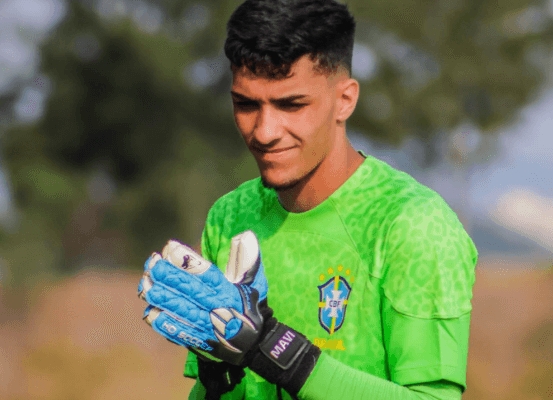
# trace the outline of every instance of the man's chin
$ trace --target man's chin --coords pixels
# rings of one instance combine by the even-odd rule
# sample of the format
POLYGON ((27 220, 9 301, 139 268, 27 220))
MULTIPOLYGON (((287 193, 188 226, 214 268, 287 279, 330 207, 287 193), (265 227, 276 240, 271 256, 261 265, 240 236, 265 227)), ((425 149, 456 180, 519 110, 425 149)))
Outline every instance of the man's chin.
POLYGON ((261 172, 261 180, 264 187, 268 188, 273 189, 278 192, 289 190, 295 188, 305 182, 309 180, 312 175, 318 170, 319 164, 316 167, 312 169, 304 175, 297 176, 294 178, 276 180, 278 179, 271 179, 270 174, 265 173, 261 172))
POLYGON ((293 188, 298 185, 301 180, 300 179, 287 181, 279 182, 272 181, 262 176, 261 181, 264 187, 266 188, 273 189, 278 192, 285 191, 293 188))

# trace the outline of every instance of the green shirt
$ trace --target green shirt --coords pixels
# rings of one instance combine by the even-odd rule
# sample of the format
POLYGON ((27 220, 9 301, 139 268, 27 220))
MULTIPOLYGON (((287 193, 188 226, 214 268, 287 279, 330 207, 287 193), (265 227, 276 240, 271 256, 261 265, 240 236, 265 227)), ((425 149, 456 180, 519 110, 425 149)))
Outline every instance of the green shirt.
MULTIPOLYGON (((231 237, 249 229, 255 232, 260 242, 262 259, 269 284, 268 300, 278 320, 301 332, 322 349, 324 356, 356 370, 406 386, 427 382, 448 381, 466 387, 466 367, 472 290, 477 252, 457 217, 440 196, 411 177, 372 157, 368 157, 350 178, 324 202, 304 213, 290 213, 282 208, 274 191, 263 187, 259 178, 247 182, 217 201, 209 212, 202 240, 202 255, 222 267, 227 264, 231 237)), ((228 398, 276 398, 275 388, 248 370, 245 380, 228 398)), ((195 377, 194 356, 187 361, 185 375, 195 377)), ((318 364, 314 373, 323 368, 318 364)))

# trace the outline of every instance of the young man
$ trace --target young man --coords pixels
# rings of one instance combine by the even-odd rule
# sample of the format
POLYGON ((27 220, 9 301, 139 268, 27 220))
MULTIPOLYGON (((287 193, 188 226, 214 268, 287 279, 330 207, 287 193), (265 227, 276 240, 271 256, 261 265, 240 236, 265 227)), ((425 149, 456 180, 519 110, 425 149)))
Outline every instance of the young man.
MULTIPOLYGON (((302 399, 459 399, 465 387, 468 338, 476 249, 455 215, 436 193, 377 159, 358 153, 346 137, 346 121, 355 109, 360 87, 350 75, 355 22, 345 6, 332 0, 247 0, 230 16, 225 52, 232 65, 233 79, 231 92, 236 125, 259 167, 260 178, 247 182, 217 201, 209 212, 202 240, 202 256, 217 266, 231 265, 229 250, 236 235, 249 230, 257 237, 269 294, 259 283, 258 261, 252 263, 256 278, 240 281, 225 293, 240 293, 244 310, 233 314, 255 326, 250 340, 239 340, 245 321, 232 338, 220 336, 203 342, 190 333, 174 334, 179 318, 157 325, 148 308, 145 317, 159 333, 199 353, 224 362, 215 362, 189 353, 184 375, 199 378, 189 398, 270 399, 296 397, 302 399), (239 361, 228 354, 229 347, 244 356, 239 361)), ((183 330, 206 310, 194 311, 194 318, 187 317, 206 289, 189 289, 190 281, 182 285, 167 281, 171 289, 196 293, 186 305, 184 300, 172 313, 187 316, 183 330)), ((218 332, 217 309, 211 307, 206 329, 218 332)), ((148 294, 145 298, 163 313, 164 307, 148 294)), ((148 263, 154 277, 160 256, 148 263)), ((190 255, 184 255, 183 267, 190 267, 190 255)))

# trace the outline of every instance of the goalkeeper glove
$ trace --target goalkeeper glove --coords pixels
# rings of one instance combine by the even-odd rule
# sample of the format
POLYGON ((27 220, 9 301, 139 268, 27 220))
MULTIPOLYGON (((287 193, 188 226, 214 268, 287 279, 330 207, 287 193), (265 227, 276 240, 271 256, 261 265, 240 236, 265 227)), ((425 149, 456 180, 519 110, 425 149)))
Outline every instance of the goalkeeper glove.
POLYGON ((267 380, 280 386, 293 395, 297 394, 312 370, 321 351, 298 332, 276 320, 267 304, 267 285, 257 239, 251 230, 232 238, 229 261, 225 275, 215 266, 186 246, 171 240, 163 251, 163 258, 156 253, 146 262, 144 275, 139 286, 139 296, 149 303, 143 318, 159 333, 168 339, 206 357, 225 361, 235 365, 246 366, 267 380))

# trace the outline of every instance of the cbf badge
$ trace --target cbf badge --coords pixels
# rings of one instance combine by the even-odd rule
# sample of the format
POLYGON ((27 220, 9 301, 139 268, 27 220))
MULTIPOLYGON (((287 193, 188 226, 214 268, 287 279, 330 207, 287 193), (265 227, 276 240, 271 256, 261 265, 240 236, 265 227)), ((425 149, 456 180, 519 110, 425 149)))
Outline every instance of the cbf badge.
POLYGON ((319 320, 322 327, 331 335, 340 329, 344 321, 348 302, 348 299, 351 292, 351 288, 348 282, 343 276, 335 275, 326 282, 318 287, 320 295, 319 300, 319 320))

